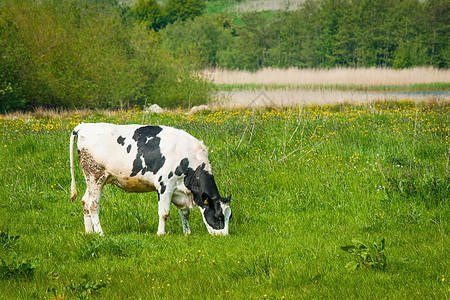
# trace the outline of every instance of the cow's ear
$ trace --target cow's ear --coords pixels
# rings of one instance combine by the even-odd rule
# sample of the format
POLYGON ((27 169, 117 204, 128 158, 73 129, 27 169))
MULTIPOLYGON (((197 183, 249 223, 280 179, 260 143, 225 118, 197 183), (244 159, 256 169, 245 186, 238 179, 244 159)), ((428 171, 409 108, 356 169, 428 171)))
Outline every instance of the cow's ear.
POLYGON ((221 198, 220 201, 225 204, 229 204, 231 200, 231 194, 229 197, 225 198, 221 198))

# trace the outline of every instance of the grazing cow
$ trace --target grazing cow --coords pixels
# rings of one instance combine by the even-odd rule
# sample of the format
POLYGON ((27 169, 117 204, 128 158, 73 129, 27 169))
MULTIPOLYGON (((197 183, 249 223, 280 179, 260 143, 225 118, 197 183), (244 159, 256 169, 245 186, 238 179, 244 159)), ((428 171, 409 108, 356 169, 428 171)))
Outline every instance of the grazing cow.
POLYGON ((165 223, 170 211, 171 202, 179 209, 184 234, 190 234, 188 219, 190 210, 197 205, 201 211, 204 222, 210 234, 215 235, 227 235, 229 220, 231 216, 230 202, 231 196, 227 198, 221 198, 215 182, 207 156, 207 149, 204 144, 186 132, 178 129, 163 126, 117 125, 102 123, 86 123, 77 125, 74 129, 70 139, 71 197, 72 201, 76 198, 73 152, 75 138, 79 137, 77 142, 80 164, 85 177, 87 188, 82 200, 86 233, 94 232, 104 235, 99 220, 99 207, 102 188, 107 183, 113 184, 128 192, 147 192, 154 191, 158 192, 159 220, 158 235, 165 234, 165 223))

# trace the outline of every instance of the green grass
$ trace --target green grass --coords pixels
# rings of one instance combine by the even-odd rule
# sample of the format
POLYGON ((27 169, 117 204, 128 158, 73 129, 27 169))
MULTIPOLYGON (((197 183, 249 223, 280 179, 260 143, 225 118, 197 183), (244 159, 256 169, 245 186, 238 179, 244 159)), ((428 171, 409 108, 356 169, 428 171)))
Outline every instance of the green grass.
POLYGON ((239 2, 235 1, 206 1, 205 14, 209 15, 213 15, 225 12, 229 12, 232 11, 239 2))
POLYGON ((416 92, 439 91, 450 91, 450 83, 442 82, 438 82, 436 83, 424 83, 404 85, 382 85, 370 86, 350 84, 307 84, 301 85, 291 84, 285 85, 287 84, 215 84, 216 89, 226 91, 253 90, 314 90, 312 91, 321 90, 344 91, 395 91, 416 92))
MULTIPOLYGON (((337 298, 348 299, 371 298, 444 299, 450 297, 449 251, 450 191, 449 157, 450 102, 373 102, 366 105, 307 106, 295 108, 252 110, 220 110, 192 115, 174 112, 158 115, 145 115, 136 110, 108 115, 97 114, 89 116, 68 115, 52 118, 0 119, 0 299, 52 298, 65 299, 89 298, 108 299, 136 298, 141 299, 265 299, 337 298), (210 159, 219 189, 223 195, 232 194, 232 217, 229 237, 213 237, 208 234, 197 209, 191 215, 192 236, 184 236, 175 206, 167 225, 168 235, 156 237, 158 223, 156 194, 127 194, 113 186, 105 186, 100 215, 105 237, 84 234, 83 216, 80 197, 71 204, 69 192, 70 181, 68 141, 72 128, 81 122, 95 122, 164 124, 184 129, 205 142, 210 152, 210 159), (386 263, 384 268, 359 268, 350 273, 345 266, 355 258, 341 249, 356 239, 368 246, 384 239, 386 263)), ((85 191, 82 172, 77 165, 76 172, 79 195, 85 191)))

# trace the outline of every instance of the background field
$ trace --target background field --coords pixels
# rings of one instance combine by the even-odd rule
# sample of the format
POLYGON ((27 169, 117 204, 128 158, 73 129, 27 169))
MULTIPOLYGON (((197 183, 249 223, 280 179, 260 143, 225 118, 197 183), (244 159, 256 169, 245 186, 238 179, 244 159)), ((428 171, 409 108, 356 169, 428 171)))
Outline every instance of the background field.
MULTIPOLYGON (((141 0, 137 1, 53 0, 2 0, 0 14, 0 113, 34 109, 40 107, 66 109, 82 108, 101 109, 126 109, 154 104, 171 109, 207 103, 214 92, 214 87, 197 74, 205 69, 220 69, 262 71, 250 76, 263 76, 263 81, 283 74, 285 82, 293 72, 296 78, 295 87, 308 87, 310 81, 319 81, 313 88, 330 87, 320 76, 325 75, 335 81, 341 76, 346 84, 337 88, 354 89, 376 86, 381 78, 390 86, 383 85, 382 89, 404 88, 404 83, 391 83, 390 78, 406 73, 417 77, 426 72, 426 80, 434 72, 447 74, 447 81, 426 81, 426 90, 432 90, 438 84, 439 90, 449 90, 448 69, 450 60, 449 21, 450 2, 446 0, 390 0, 359 0, 275 1, 273 7, 268 7, 268 1, 141 0), (371 77, 373 68, 384 68, 382 77, 371 77), (299 79, 297 69, 328 69, 325 71, 305 70, 299 79), (282 8, 287 2, 293 6, 288 9, 282 8), (426 67, 441 69, 437 71, 426 67)), ((242 78, 244 72, 231 75, 242 78)), ((422 88, 405 86, 408 90, 422 88)))
MULTIPOLYGON (((406 100, 398 102, 379 102, 362 105, 335 105, 272 109, 224 109, 192 115, 176 112, 148 116, 137 110, 105 114, 93 112, 63 114, 46 117, 41 113, 29 118, 12 115, 0 118, 0 286, 0 299, 44 298, 73 299, 79 298, 118 299, 124 298, 225 299, 374 298, 441 299, 450 298, 449 271, 450 171, 450 102, 414 102, 406 100), (174 206, 167 226, 168 236, 157 237, 157 198, 155 194, 127 194, 112 186, 105 187, 101 208, 101 220, 106 237, 84 234, 82 206, 79 199, 73 204, 69 199, 68 141, 72 128, 81 121, 93 122, 166 124, 184 129, 205 142, 209 147, 210 159, 221 194, 232 195, 233 216, 229 237, 214 237, 209 235, 196 209, 191 216, 192 236, 183 236, 177 211, 174 206), (351 272, 345 267, 354 257, 340 248, 352 244, 353 239, 359 240, 381 257, 388 259, 377 267, 363 266, 351 272), (386 242, 384 253, 374 248, 384 237, 386 242)), ((81 170, 77 166, 76 175, 80 195, 84 188, 81 170)))
POLYGON ((363 103, 381 100, 398 100, 407 98, 413 100, 436 99, 450 100, 450 71, 446 69, 424 68, 417 68, 398 70, 386 68, 347 68, 325 69, 300 69, 296 68, 282 69, 266 68, 255 72, 217 69, 203 71, 203 75, 214 83, 219 93, 219 106, 236 107, 286 106, 310 104, 363 103))

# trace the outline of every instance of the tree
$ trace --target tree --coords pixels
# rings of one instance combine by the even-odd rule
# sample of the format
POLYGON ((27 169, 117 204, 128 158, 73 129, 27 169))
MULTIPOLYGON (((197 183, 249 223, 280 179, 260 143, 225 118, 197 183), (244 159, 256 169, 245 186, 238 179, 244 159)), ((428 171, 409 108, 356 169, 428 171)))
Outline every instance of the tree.
POLYGON ((205 9, 205 4, 204 0, 169 0, 165 6, 165 17, 168 23, 173 23, 179 20, 183 21, 190 20, 194 19, 195 17, 203 15, 204 7, 205 9))
POLYGON ((145 26, 148 29, 158 30, 165 26, 165 18, 163 10, 156 0, 139 0, 132 6, 131 10, 132 14, 138 23, 145 26))
POLYGON ((232 37, 231 30, 227 28, 216 19, 212 17, 203 16, 183 22, 179 21, 169 25, 161 31, 161 48, 168 50, 177 57, 185 60, 197 68, 217 67, 219 59, 219 53, 223 51, 229 47, 232 41, 232 37))
POLYGON ((449 67, 450 61, 450 42, 449 38, 450 26, 450 1, 446 0, 429 0, 425 2, 421 22, 423 30, 423 35, 421 36, 427 49, 428 64, 438 67, 449 67))

